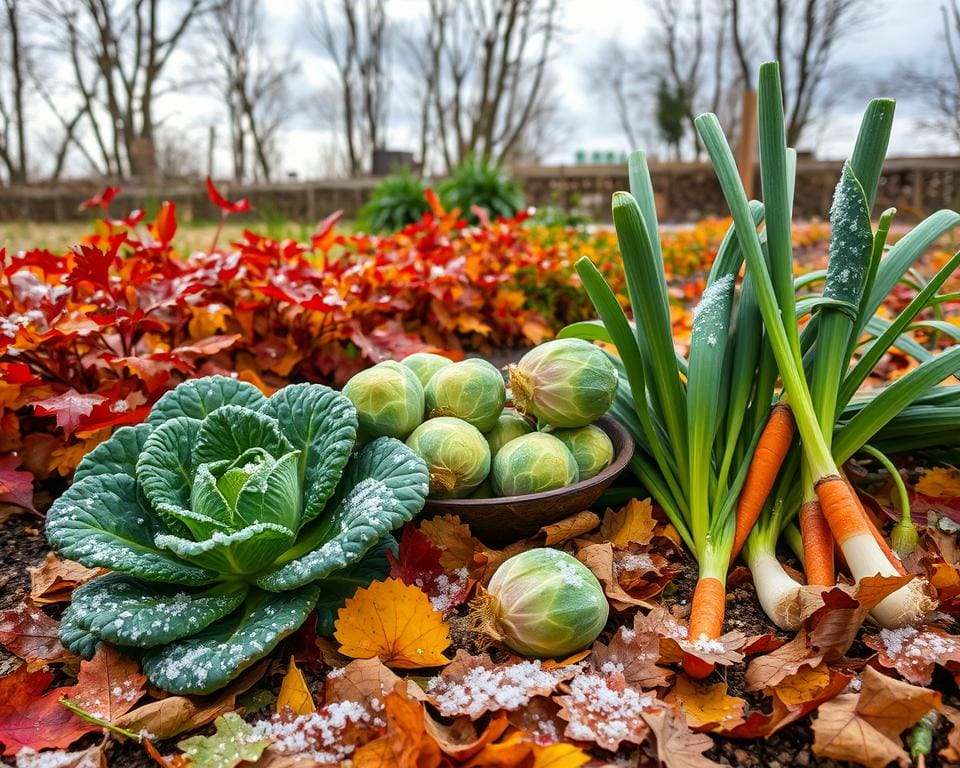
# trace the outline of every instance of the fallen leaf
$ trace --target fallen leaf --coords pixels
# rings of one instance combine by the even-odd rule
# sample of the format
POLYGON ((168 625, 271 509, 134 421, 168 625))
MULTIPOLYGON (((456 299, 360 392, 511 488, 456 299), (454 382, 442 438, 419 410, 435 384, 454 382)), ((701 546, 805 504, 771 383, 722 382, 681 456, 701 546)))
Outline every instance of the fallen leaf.
POLYGON ((900 733, 913 725, 930 710, 942 708, 940 693, 890 678, 867 666, 863 673, 860 693, 844 693, 821 705, 812 726, 815 736, 813 750, 816 755, 841 760, 848 760, 873 768, 884 768, 892 761, 905 768, 910 765, 910 760, 902 745, 900 733))
POLYGON ((562 543, 586 534, 595 529, 600 523, 600 519, 595 513, 588 511, 581 511, 555 523, 541 527, 538 532, 545 536, 544 545, 551 546, 562 543))
POLYGON ((342 654, 355 658, 379 657, 387 666, 406 669, 446 665, 449 661, 441 653, 450 645, 449 628, 439 612, 435 610, 424 592, 417 587, 406 585, 395 578, 371 583, 370 587, 359 589, 338 612, 334 636, 340 644, 342 654))
POLYGON ((142 705, 117 718, 113 724, 124 729, 135 732, 146 731, 156 740, 164 740, 188 731, 196 730, 212 722, 217 718, 236 709, 236 698, 260 680, 269 664, 265 661, 252 667, 217 694, 205 697, 171 696, 142 705))
POLYGON ((631 542, 642 544, 649 543, 656 527, 650 498, 642 500, 632 499, 621 509, 615 512, 611 509, 606 510, 601 524, 600 533, 602 540, 607 541, 619 547, 625 547, 631 542))
POLYGON ((929 626, 922 626, 918 628, 908 627, 893 630, 883 629, 879 634, 865 637, 865 644, 878 652, 877 660, 882 666, 895 669, 905 679, 913 684, 925 686, 931 683, 935 665, 954 668, 960 661, 960 637, 952 635, 937 627, 929 626))
POLYGON ((514 768, 528 764, 531 757, 537 746, 527 738, 525 734, 519 732, 511 731, 500 741, 486 745, 481 752, 462 765, 462 768, 514 768))
POLYGON ((33 476, 31 472, 18 469, 21 463, 21 459, 15 455, 0 456, 0 503, 13 505, 36 512, 33 502, 34 489, 33 484, 33 476))
POLYGON ((960 470, 953 467, 936 467, 926 469, 922 476, 914 486, 915 490, 925 496, 940 498, 955 498, 960 497, 960 470))
POLYGON ((644 713, 661 705, 655 698, 627 684, 622 674, 613 673, 581 672, 567 684, 568 693, 555 699, 561 708, 557 716, 567 722, 563 735, 573 740, 592 742, 605 749, 616 751, 623 742, 641 745, 647 736, 648 729, 643 718, 644 713))
POLYGON ((406 584, 418 587, 427 594, 433 607, 442 613, 446 613, 466 601, 470 593, 471 585, 467 568, 463 567, 450 574, 441 564, 442 550, 432 543, 420 530, 409 524, 404 529, 400 539, 397 558, 389 551, 387 555, 391 568, 390 576, 401 580, 406 584))
POLYGON ((726 731, 736 727, 744 722, 743 712, 746 706, 746 700, 728 694, 726 682, 703 684, 691 680, 684 675, 679 675, 665 702, 678 704, 685 717, 689 728, 697 730, 726 731))
POLYGON ((798 672, 783 679, 773 688, 766 689, 779 698, 782 703, 788 707, 798 706, 815 699, 831 682, 831 670, 825 662, 813 667, 807 666, 802 668, 798 672))
POLYGON ((738 664, 743 660, 744 656, 741 650, 746 644, 746 635, 739 631, 731 631, 714 640, 692 642, 688 641, 688 628, 661 606, 656 606, 646 615, 638 612, 635 616, 633 630, 639 634, 652 633, 659 637, 660 661, 664 663, 678 663, 688 654, 712 664, 727 665, 738 664))
POLYGON ((580 748, 572 744, 564 743, 558 743, 545 746, 535 746, 533 751, 534 757, 532 768, 577 768, 591 762, 592 758, 580 748))
POLYGON ((480 541, 473 537, 468 526, 460 521, 459 517, 452 515, 444 515, 421 521, 419 529, 442 553, 440 563, 447 571, 454 572, 461 568, 470 569, 473 564, 473 555, 486 549, 480 541))
POLYGON ((437 768, 441 762, 441 752, 439 746, 426 732, 422 703, 409 699, 399 688, 385 697, 383 714, 386 724, 386 734, 362 746, 354 753, 351 765, 355 768, 437 768))
POLYGON ((90 415, 94 406, 107 401, 105 396, 97 394, 81 394, 74 387, 65 392, 32 403, 37 415, 55 415, 57 426, 63 430, 66 436, 70 436, 76 430, 83 418, 90 415))
POLYGON ((216 732, 209 736, 194 736, 179 742, 178 746, 189 759, 191 768, 233 768, 242 762, 257 762, 269 742, 268 739, 256 739, 253 726, 247 723, 236 712, 229 712, 217 718, 215 722, 216 732))
POLYGON ((27 747, 37 750, 52 748, 61 749, 68 747, 83 735, 100 729, 95 725, 79 718, 60 703, 69 689, 46 690, 54 678, 47 669, 31 672, 24 663, 12 673, 0 679, 0 742, 4 747, 3 756, 13 756, 21 749, 27 747))
POLYGON ((503 710, 511 711, 524 707, 533 697, 551 695, 559 684, 575 676, 582 670, 576 665, 546 670, 539 660, 526 660, 515 663, 495 664, 488 655, 472 656, 461 649, 439 676, 431 679, 427 686, 427 699, 446 717, 465 716, 476 719, 488 712, 503 710))
POLYGON ((16 756, 16 768, 49 768, 54 765, 58 768, 107 768, 106 747, 109 741, 106 739, 85 749, 72 752, 61 750, 39 752, 28 747, 21 749, 16 756))
POLYGON ((544 745, 560 742, 560 736, 566 724, 558 716, 560 706, 551 698, 539 696, 534 698, 522 707, 507 714, 512 726, 528 736, 537 744, 544 745))
POLYGON ((282 681, 275 705, 275 709, 278 713, 287 708, 297 715, 305 715, 317 710, 303 674, 296 665, 295 660, 292 656, 288 665, 288 669, 282 681))
POLYGON ((31 583, 30 599, 36 604, 49 604, 69 601, 73 590, 101 573, 102 569, 86 567, 74 561, 62 559, 49 551, 43 564, 35 567, 28 567, 31 583))
POLYGON ((621 587, 616 574, 613 557, 614 552, 612 543, 608 543, 586 545, 577 552, 577 559, 589 569, 603 586, 604 592, 614 610, 623 611, 631 607, 641 606, 647 608, 652 608, 653 604, 646 600, 632 597, 621 587))
POLYGON ((491 718, 480 732, 472 720, 464 717, 456 718, 449 724, 440 723, 425 713, 424 717, 425 733, 435 741, 443 753, 453 758, 458 762, 464 762, 470 760, 486 746, 499 738, 509 726, 506 714, 502 712, 491 718))
POLYGON ((48 663, 64 661, 75 657, 61 643, 58 637, 59 623, 38 608, 23 602, 17 609, 0 612, 0 643, 11 653, 27 662, 28 668, 32 671, 48 663))
POLYGON ((950 724, 950 729, 947 735, 947 744, 939 752, 939 756, 945 760, 949 765, 960 764, 960 711, 950 706, 943 706, 943 714, 950 724))
POLYGON ((621 626, 612 637, 608 646, 598 641, 593 644, 592 665, 603 672, 620 672, 628 684, 641 689, 649 689, 666 686, 673 674, 671 670, 657 665, 660 655, 660 637, 652 632, 640 632, 621 626))
POLYGON ((76 685, 64 695, 83 710, 101 720, 113 724, 116 719, 130 711, 145 692, 147 679, 141 672, 138 662, 122 655, 114 648, 102 642, 91 660, 81 662, 76 685))
POLYGON ((406 683, 405 693, 410 699, 426 700, 426 693, 411 680, 405 681, 388 668, 377 657, 352 661, 344 667, 329 672, 324 683, 323 700, 326 705, 347 701, 358 703, 365 707, 373 714, 381 710, 383 699, 397 688, 397 684, 406 683))
POLYGON ((702 754, 713 747, 713 740, 705 734, 692 732, 687 728, 682 715, 669 708, 660 708, 643 714, 643 719, 655 738, 657 759, 667 768, 709 768, 719 765, 702 754))

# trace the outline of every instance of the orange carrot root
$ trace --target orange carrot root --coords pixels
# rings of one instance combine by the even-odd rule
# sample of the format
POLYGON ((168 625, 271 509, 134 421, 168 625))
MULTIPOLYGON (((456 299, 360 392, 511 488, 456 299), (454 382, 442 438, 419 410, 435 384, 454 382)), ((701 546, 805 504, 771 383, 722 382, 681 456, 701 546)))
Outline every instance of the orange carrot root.
POLYGON ((819 586, 833 586, 836 581, 834 561, 834 541, 826 518, 822 511, 819 500, 812 500, 804 503, 799 514, 799 519, 804 551, 804 564, 807 584, 819 586))
POLYGON ((781 402, 774 406, 755 449, 738 501, 735 518, 735 531, 731 557, 731 562, 737 557, 761 513, 792 442, 795 430, 795 420, 790 406, 781 402))
POLYGON ((854 498, 845 480, 838 475, 832 475, 819 480, 815 487, 822 512, 828 523, 833 536, 841 546, 849 537, 869 532, 869 527, 854 498))
MULTIPOLYGON (((726 599, 726 591, 724 583, 714 577, 704 577, 699 580, 695 589, 691 607, 688 640, 694 643, 701 639, 716 640, 722 632, 726 599)), ((714 664, 687 653, 683 659, 683 668, 690 677, 701 679, 707 677, 713 672, 714 664)))
POLYGON ((903 566, 900 560, 893 552, 886 540, 881 533, 872 517, 863 506, 856 491, 848 479, 845 482, 855 503, 858 508, 875 540, 887 559, 900 575, 906 575, 906 571, 903 566))

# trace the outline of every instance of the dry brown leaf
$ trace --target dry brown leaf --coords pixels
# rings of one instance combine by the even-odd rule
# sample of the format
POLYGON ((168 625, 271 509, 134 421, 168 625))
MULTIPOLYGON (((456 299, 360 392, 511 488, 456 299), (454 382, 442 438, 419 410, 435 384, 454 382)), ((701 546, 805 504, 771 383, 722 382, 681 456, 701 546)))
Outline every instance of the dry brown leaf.
MULTIPOLYGON (((372 713, 379 711, 383 699, 397 688, 403 680, 376 658, 352 661, 344 667, 330 671, 324 683, 323 700, 325 705, 346 701, 352 701, 363 705, 372 713)), ((411 680, 405 682, 405 693, 409 698, 425 700, 427 695, 411 680)))
POLYGON ((812 725, 815 736, 813 750, 816 755, 855 762, 873 768, 885 768, 892 760, 905 768, 910 765, 910 760, 902 745, 899 734, 913 725, 930 710, 942 708, 940 693, 890 678, 868 666, 863 672, 860 692, 842 694, 822 704, 812 725))
POLYGON ((58 768, 107 768, 105 749, 110 740, 104 739, 86 749, 71 752, 64 750, 46 750, 39 752, 27 747, 20 750, 16 756, 16 768, 49 768, 54 765, 58 768))
POLYGON ((592 758, 577 746, 565 743, 558 743, 545 746, 535 745, 533 749, 534 757, 532 768, 577 768, 591 762, 592 758))
POLYGON ((622 626, 616 632, 607 646, 598 641, 594 643, 591 662, 594 667, 602 671, 619 671, 624 677, 627 683, 635 687, 647 690, 654 688, 666 686, 674 673, 670 670, 656 665, 660 657, 660 637, 652 632, 638 632, 622 626))
POLYGON ((338 612, 334 636, 341 645, 340 652, 354 658, 369 658, 378 657, 388 666, 405 669, 411 669, 446 665, 449 661, 442 653, 450 644, 449 627, 443 620, 442 614, 434 609, 425 593, 417 587, 405 584, 396 578, 371 583, 369 587, 359 589, 338 612))
POLYGON ((455 515, 444 515, 421 521, 419 529, 435 546, 442 550, 441 565, 448 571, 453 572, 462 567, 472 571, 474 554, 487 549, 479 540, 472 536, 468 525, 464 523, 455 515))
POLYGON ((632 499, 623 508, 616 512, 609 508, 605 513, 601 525, 600 532, 601 540, 609 542, 619 547, 626 547, 629 543, 648 544, 652 538, 656 524, 653 514, 651 499, 642 500, 632 499))
POLYGON ((102 569, 85 567, 77 562, 61 559, 51 551, 40 566, 28 567, 31 582, 30 599, 36 604, 48 604, 69 601, 74 589, 103 572, 102 569))
POLYGON ((567 722, 563 735, 573 740, 592 742, 605 749, 616 751, 623 742, 642 744, 646 738, 648 730, 643 718, 644 713, 663 705, 657 699, 627 684, 621 673, 581 672, 566 685, 567 694, 555 697, 556 702, 562 706, 557 716, 567 722))
POLYGON ((743 712, 746 706, 746 700, 728 694, 726 683, 721 681, 713 684, 702 684, 691 680, 684 675, 679 675, 674 686, 664 701, 678 704, 686 719, 687 725, 692 729, 715 731, 727 731, 736 727, 744 722, 743 712))
POLYGON ((500 738, 509 726, 506 714, 502 712, 489 720, 485 728, 479 733, 475 724, 470 718, 462 717, 454 719, 451 724, 444 724, 435 720, 426 713, 424 717, 426 734, 438 744, 442 752, 460 762, 468 761, 488 745, 500 738))
POLYGON ((151 734, 157 740, 164 740, 188 731, 198 729, 212 722, 218 717, 236 709, 236 698, 257 683, 265 672, 268 662, 264 661, 244 673, 226 688, 215 695, 204 697, 172 696, 140 706, 117 718, 113 725, 135 732, 143 730, 151 734))
POLYGON ((59 623, 51 618, 38 607, 22 603, 16 609, 0 612, 0 644, 16 656, 26 661, 30 671, 34 671, 50 663, 61 662, 77 658, 61 644, 58 635, 59 623))
POLYGON ((813 667, 804 667, 796 673, 785 678, 778 683, 775 688, 767 690, 777 696, 786 707, 795 707, 816 699, 832 680, 831 671, 825 662, 813 667))
POLYGON ((543 544, 550 546, 565 542, 583 535, 595 529, 600 523, 600 519, 595 513, 588 511, 581 511, 555 523, 541 527, 538 533, 546 536, 543 544))
POLYGON ((951 498, 960 497, 960 471, 953 467, 936 467, 925 469, 923 475, 915 485, 914 490, 928 497, 951 498))
POLYGON ((125 714, 129 712, 146 691, 147 677, 142 673, 138 662, 122 655, 111 646, 102 643, 91 660, 81 662, 76 685, 72 689, 68 698, 86 712, 108 723, 114 723, 125 714))
POLYGON ((304 715, 317 711, 313 698, 303 674, 297 666, 294 657, 291 656, 286 673, 282 681, 275 705, 275 711, 279 713, 288 708, 295 715, 304 715))
POLYGON ((878 635, 864 637, 865 644, 878 652, 877 660, 882 666, 895 669, 905 679, 913 684, 926 686, 931 683, 935 665, 955 667, 960 661, 960 637, 951 635, 939 628, 931 626, 923 626, 918 628, 908 627, 892 630, 883 629, 878 635))
POLYGON ((615 570, 613 556, 613 544, 609 543, 587 545, 577 552, 577 557, 599 580, 610 603, 615 610, 622 611, 628 608, 639 606, 652 609, 653 604, 646 600, 634 598, 630 595, 620 586, 615 570))
POLYGON ((460 649, 454 659, 439 676, 431 680, 427 688, 427 698, 444 717, 467 716, 474 720, 489 712, 504 710, 511 711, 526 706, 534 697, 551 695, 559 684, 577 675, 582 666, 573 665, 545 670, 539 660, 522 660, 517 663, 497 664, 487 655, 473 656, 460 649))
POLYGON ((687 639, 688 628, 661 606, 656 606, 648 614, 636 613, 633 630, 638 633, 653 633, 660 638, 660 661, 664 663, 672 663, 681 661, 686 653, 707 662, 722 665, 739 664, 745 657, 741 650, 746 644, 746 635, 739 631, 731 631, 712 641, 691 642, 687 639))
POLYGON ((565 726, 564 722, 558 716, 560 706, 551 698, 539 696, 530 700, 526 705, 515 711, 508 713, 509 722, 513 727, 526 734, 535 742, 539 744, 546 744, 557 742, 565 726))
POLYGON ((653 735, 655 740, 657 759, 667 768, 712 768, 718 764, 702 754, 713 747, 713 740, 705 734, 691 732, 687 727, 682 714, 678 713, 670 708, 663 708, 644 713, 643 718, 653 735))

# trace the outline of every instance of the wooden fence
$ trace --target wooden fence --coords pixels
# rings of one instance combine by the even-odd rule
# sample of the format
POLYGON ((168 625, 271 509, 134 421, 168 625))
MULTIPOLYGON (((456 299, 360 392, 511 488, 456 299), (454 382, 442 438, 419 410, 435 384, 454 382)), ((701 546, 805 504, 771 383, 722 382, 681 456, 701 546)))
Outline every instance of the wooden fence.
MULTIPOLYGON (((628 186, 626 167, 621 165, 579 165, 575 166, 514 166, 513 175, 522 183, 528 203, 535 206, 555 205, 567 209, 578 208, 599 221, 609 220, 610 195, 628 186)), ((372 178, 356 179, 282 183, 226 189, 230 197, 248 196, 261 217, 313 222, 340 208, 352 219, 379 180, 372 178)), ((885 165, 877 198, 878 207, 896 206, 902 217, 918 218, 940 208, 960 208, 960 157, 891 158, 885 165)), ((712 215, 725 215, 726 206, 712 170, 708 163, 653 163, 651 169, 661 221, 688 222, 712 215)), ((39 186, 0 189, 0 221, 22 220, 41 221, 62 221, 90 217, 77 209, 78 203, 98 190, 99 182, 71 182, 53 187, 39 186)), ((219 214, 207 199, 202 179, 187 183, 181 181, 155 189, 126 185, 112 207, 115 214, 154 203, 162 199, 175 201, 180 220, 212 220, 219 214)), ((800 158, 795 192, 797 218, 823 218, 827 217, 841 162, 800 158)))

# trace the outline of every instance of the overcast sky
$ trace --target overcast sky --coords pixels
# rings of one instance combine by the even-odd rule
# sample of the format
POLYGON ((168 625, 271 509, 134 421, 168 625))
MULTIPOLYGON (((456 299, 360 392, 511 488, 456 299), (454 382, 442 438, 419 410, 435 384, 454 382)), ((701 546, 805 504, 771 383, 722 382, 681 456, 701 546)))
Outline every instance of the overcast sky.
MULTIPOLYGON (((844 157, 852 146, 860 111, 872 96, 894 96, 900 99, 891 148, 891 155, 955 152, 934 132, 921 130, 918 123, 923 107, 911 99, 896 76, 904 63, 938 68, 944 51, 938 0, 877 0, 878 14, 846 39, 836 58, 844 88, 825 126, 808 134, 804 142, 821 157, 844 157)), ((605 107, 592 88, 588 71, 600 47, 617 34, 626 43, 645 39, 653 23, 645 0, 562 0, 562 35, 554 60, 557 93, 562 97, 565 139, 548 155, 551 162, 572 163, 577 150, 629 151, 612 109, 605 107)), ((295 86, 297 107, 279 143, 283 158, 278 175, 296 171, 301 178, 327 175, 331 165, 331 128, 317 105, 334 82, 331 69, 315 42, 304 31, 301 0, 266 0, 271 44, 275 56, 292 56, 301 66, 295 86)), ((163 104, 167 129, 176 131, 196 153, 202 171, 209 125, 219 123, 222 149, 216 155, 217 173, 229 175, 226 126, 219 104, 208 95, 186 92, 167 97, 163 104)), ((390 149, 414 149, 414 106, 394 100, 390 107, 390 149)), ((426 0, 387 0, 390 14, 414 25, 426 8, 426 0)), ((181 67, 196 60, 183 57, 181 67)))

